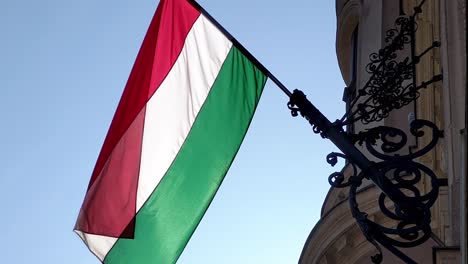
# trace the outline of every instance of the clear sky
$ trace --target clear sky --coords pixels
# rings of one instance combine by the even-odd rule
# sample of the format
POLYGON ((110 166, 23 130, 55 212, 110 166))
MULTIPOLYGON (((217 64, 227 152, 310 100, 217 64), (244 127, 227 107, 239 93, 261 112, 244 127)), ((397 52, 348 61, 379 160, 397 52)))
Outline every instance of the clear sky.
MULTIPOLYGON (((0 263, 91 264, 99 262, 72 231, 95 162, 137 53, 157 4, 158 0, 88 0, 74 1, 52 0, 3 0, 0 4, 0 116, 2 124, 0 131, 0 195, 1 207, 0 263)), ((332 144, 313 133, 304 119, 291 117, 286 105, 288 99, 270 80, 266 86, 250 129, 229 173, 201 223, 186 248, 178 263, 297 263, 306 238, 319 217, 321 206, 329 187, 326 177, 335 170, 325 162, 325 155, 335 150, 332 144)), ((337 64, 335 49, 336 22, 334 1, 291 0, 287 1, 255 0, 199 0, 200 4, 227 29, 290 89, 302 89, 316 106, 331 120, 338 118, 345 108, 341 100, 344 85, 337 64)))

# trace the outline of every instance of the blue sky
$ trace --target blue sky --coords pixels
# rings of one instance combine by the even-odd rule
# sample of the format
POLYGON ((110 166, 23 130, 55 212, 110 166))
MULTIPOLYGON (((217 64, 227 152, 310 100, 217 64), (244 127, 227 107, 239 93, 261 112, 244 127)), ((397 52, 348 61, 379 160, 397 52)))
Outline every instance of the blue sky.
MULTIPOLYGON (((1 83, 0 114, 2 125, 0 132, 0 196, 2 212, 0 221, 3 231, 0 237, 0 263, 90 264, 99 262, 72 231, 95 162, 133 63, 158 1, 154 0, 114 1, 5 0, 0 5, 0 79, 1 83)), ((329 188, 327 177, 333 170, 325 161, 326 154, 335 150, 332 144, 313 134, 305 119, 291 117, 286 105, 288 99, 270 80, 266 86, 251 127, 232 167, 212 204, 185 250, 178 263, 296 263, 308 234, 318 219, 323 200, 329 188)), ((334 1, 200 0, 200 4, 228 30, 290 89, 302 89, 316 106, 331 120, 338 118, 345 108, 341 100, 344 85, 337 64, 335 50, 336 23, 334 1)))

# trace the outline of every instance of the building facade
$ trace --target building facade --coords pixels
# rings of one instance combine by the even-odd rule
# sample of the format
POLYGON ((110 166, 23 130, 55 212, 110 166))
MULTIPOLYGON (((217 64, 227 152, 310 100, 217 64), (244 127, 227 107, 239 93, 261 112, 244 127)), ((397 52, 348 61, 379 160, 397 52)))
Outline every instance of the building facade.
MULTIPOLYGON (((415 54, 422 54, 435 40, 441 43, 440 47, 429 50, 416 66, 416 79, 418 83, 431 79, 434 75, 443 74, 443 80, 429 85, 421 91, 418 99, 398 110, 392 111, 390 115, 383 120, 369 124, 357 123, 347 128, 350 132, 357 132, 380 125, 398 127, 409 134, 409 120, 422 119, 431 121, 444 131, 444 136, 430 152, 417 160, 429 168, 440 178, 447 180, 448 185, 440 188, 438 198, 431 210, 431 220, 432 235, 426 242, 418 246, 401 250, 418 263, 468 263, 467 212, 468 202, 467 147, 466 18, 466 0, 425 0, 422 6, 422 12, 416 17, 417 29, 415 36, 415 54)), ((366 69, 370 54, 384 47, 387 31, 395 26, 396 17, 412 13, 414 7, 419 5, 422 0, 336 0, 337 25, 336 48, 337 56, 342 75, 347 86, 343 98, 347 103, 359 92, 359 88, 364 86, 369 78, 369 73, 366 69)), ((348 188, 335 188, 331 187, 322 207, 321 218, 309 235, 302 252, 299 263, 338 263, 371 263, 370 257, 376 253, 376 248, 365 238, 350 211, 348 200, 348 188)), ((396 224, 382 214, 378 201, 381 191, 371 181, 363 183, 358 190, 357 198, 361 210, 366 212, 370 220, 389 226, 396 224)), ((405 147, 407 154, 425 145, 425 139, 410 136, 405 147)), ((402 263, 402 261, 383 248, 383 263, 402 263)), ((422 180, 417 187, 424 190, 431 184, 426 180, 422 180)), ((352 167, 346 164, 342 171, 344 175, 351 175, 352 167)))

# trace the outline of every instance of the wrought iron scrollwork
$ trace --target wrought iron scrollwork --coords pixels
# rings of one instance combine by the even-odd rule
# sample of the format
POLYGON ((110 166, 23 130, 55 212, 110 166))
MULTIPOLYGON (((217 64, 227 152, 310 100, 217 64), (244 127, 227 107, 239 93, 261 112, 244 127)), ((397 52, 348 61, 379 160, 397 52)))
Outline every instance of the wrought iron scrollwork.
MULTIPOLYGON (((345 183, 344 179, 345 181, 345 175, 341 172, 335 172, 330 175, 328 179, 329 184, 334 187, 337 188, 342 188, 350 186, 350 185, 362 182, 362 179, 359 178, 357 168, 355 164, 349 163, 352 167, 353 171, 352 176, 351 175, 345 183)), ((347 158, 344 154, 340 153, 333 152, 327 155, 327 162, 332 166, 336 165, 338 157, 345 159, 347 159, 347 158)))
POLYGON ((349 188, 349 202, 352 214, 368 241, 376 247, 378 253, 371 257, 373 263, 381 263, 383 258, 381 245, 407 263, 417 263, 397 248, 414 247, 427 241, 431 235, 431 208, 437 199, 440 187, 448 184, 445 180, 439 179, 431 169, 416 160, 433 149, 444 133, 433 123, 426 120, 413 120, 410 124, 410 133, 414 138, 430 137, 426 145, 412 151, 406 151, 408 136, 402 129, 386 126, 377 126, 355 134, 345 132, 343 126, 359 121, 365 124, 381 120, 389 116, 390 112, 411 103, 419 97, 421 89, 426 88, 432 83, 442 80, 442 75, 435 75, 429 80, 416 84, 416 66, 422 57, 431 50, 440 46, 440 42, 434 41, 431 46, 419 54, 415 54, 415 32, 418 28, 414 18, 422 11, 423 0, 414 10, 413 16, 405 16, 400 9, 401 16, 396 19, 394 28, 387 31, 385 37, 386 46, 369 56, 370 62, 365 69, 371 76, 362 88, 357 91, 357 96, 351 101, 350 106, 342 118, 332 123, 312 105, 301 91, 295 90, 291 96, 288 106, 293 116, 300 114, 311 124, 313 131, 333 142, 343 153, 332 152, 327 157, 327 162, 334 167, 339 158, 347 160, 347 166, 351 166, 352 172, 346 175, 342 172, 334 172, 328 178, 329 184, 336 188, 349 188), (386 226, 368 218, 368 214, 360 209, 357 199, 358 190, 365 180, 370 180, 382 191, 378 199, 378 205, 383 216, 394 225, 386 226), (357 147, 358 145, 366 149, 368 154, 364 155, 357 147), (430 183, 430 185, 420 189, 421 182, 430 183), (405 56, 408 45, 411 52, 405 56))
POLYGON ((357 96, 351 101, 349 109, 340 120, 343 125, 347 125, 359 121, 366 124, 381 120, 389 116, 392 110, 399 109, 417 99, 420 94, 419 90, 427 87, 430 84, 442 80, 442 75, 437 75, 429 80, 417 84, 415 76, 415 67, 419 63, 421 58, 431 50, 440 46, 440 42, 435 41, 420 54, 415 54, 414 50, 415 42, 415 33, 418 27, 415 18, 422 11, 421 7, 424 2, 423 0, 420 5, 416 7, 413 15, 409 16, 401 16, 396 19, 394 27, 386 32, 385 39, 386 46, 376 52, 369 55, 370 62, 366 65, 366 72, 371 75, 365 85, 357 92, 357 96), (405 56, 405 51, 411 48, 411 54, 405 56))
MULTIPOLYGON (((433 123, 426 120, 414 120, 411 124, 411 133, 417 137, 426 136, 422 129, 425 127, 431 130, 429 143, 415 152, 404 155, 392 154, 403 149, 408 138, 404 132, 396 128, 382 126, 373 128, 353 137, 354 142, 365 146, 369 153, 382 161, 373 163, 373 170, 363 170, 356 176, 356 165, 348 160, 353 168, 353 172, 344 185, 345 175, 338 173, 334 173, 329 177, 329 181, 332 186, 337 188, 350 187, 349 200, 352 214, 369 241, 375 245, 375 241, 384 246, 392 252, 409 263, 415 263, 395 247, 413 247, 424 243, 431 236, 431 214, 430 209, 437 199, 440 186, 447 185, 444 181, 439 179, 431 169, 414 160, 424 155, 434 147, 443 134, 433 123), (374 173, 378 171, 379 177, 385 177, 391 180, 393 189, 397 189, 406 195, 404 199, 398 202, 389 199, 384 189, 380 195, 378 201, 380 209, 384 216, 396 222, 396 227, 387 227, 370 220, 365 212, 360 211, 356 198, 358 189, 361 185, 363 179, 370 179, 369 173, 374 173), (426 176, 431 187, 423 193, 418 186, 426 176), (416 205, 409 208, 409 204, 416 205), (381 151, 376 150, 377 145, 381 151)), ((334 161, 337 157, 348 158, 344 155, 339 153, 331 153, 326 159, 334 161)), ((376 246, 379 252, 373 259, 381 260, 381 248, 376 246)), ((372 261, 376 264, 380 261, 372 261)))

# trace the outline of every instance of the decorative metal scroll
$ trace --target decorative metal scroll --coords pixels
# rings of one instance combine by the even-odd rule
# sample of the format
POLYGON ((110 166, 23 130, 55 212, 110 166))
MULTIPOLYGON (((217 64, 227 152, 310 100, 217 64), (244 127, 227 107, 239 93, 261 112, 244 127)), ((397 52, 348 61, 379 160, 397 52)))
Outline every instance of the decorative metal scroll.
POLYGON ((420 96, 420 90, 435 82, 442 80, 442 75, 435 75, 429 80, 416 84, 416 66, 429 51, 440 46, 439 42, 435 41, 420 54, 415 54, 415 33, 418 28, 414 18, 422 12, 423 0, 414 10, 412 16, 401 16, 396 19, 394 28, 387 31, 385 37, 386 46, 369 56, 370 62, 365 69, 370 75, 369 79, 363 87, 357 91, 357 96, 351 101, 350 106, 342 118, 332 123, 315 108, 301 91, 295 90, 291 96, 288 106, 293 116, 300 114, 310 122, 314 132, 333 142, 343 153, 330 153, 327 157, 327 162, 334 167, 339 158, 347 160, 352 169, 352 175, 347 177, 341 172, 335 172, 327 178, 331 186, 338 188, 349 187, 349 200, 351 211, 366 238, 377 248, 378 253, 371 257, 373 263, 381 263, 383 259, 381 245, 407 263, 417 263, 398 249, 417 246, 428 240, 432 233, 430 225, 431 221, 431 209, 438 196, 440 186, 448 185, 446 181, 439 179, 431 169, 416 160, 433 149, 444 133, 433 123, 426 120, 413 120, 410 124, 410 132, 415 138, 430 137, 425 146, 420 146, 417 151, 407 154, 400 154, 407 144, 407 134, 400 129, 386 126, 379 126, 354 134, 344 131, 343 127, 358 121, 367 124, 384 119, 393 111, 415 101, 420 96), (391 227, 385 226, 369 219, 367 214, 360 209, 356 198, 358 190, 365 179, 372 180, 382 191, 378 200, 379 207, 384 217, 392 220, 396 225, 391 227), (423 180, 430 183, 423 193, 418 186, 423 180), (355 145, 362 145, 369 153, 366 157, 355 145), (369 161, 369 154, 373 156, 378 162, 369 161))
POLYGON ((332 166, 336 164, 338 158, 348 159, 349 164, 353 169, 352 175, 345 179, 344 173, 336 172, 329 176, 329 183, 336 188, 350 187, 349 200, 352 213, 366 237, 380 252, 372 257, 373 263, 380 263, 382 259, 382 251, 377 242, 408 263, 415 263, 395 247, 401 247, 405 248, 417 246, 428 240, 431 234, 431 214, 430 209, 438 197, 439 187, 448 184, 443 180, 439 179, 431 169, 414 160, 423 156, 435 147, 439 138, 443 137, 443 133, 431 122, 424 120, 414 120, 411 124, 411 134, 416 137, 431 136, 430 142, 415 152, 404 155, 392 154, 404 149, 408 137, 402 130, 390 127, 381 126, 373 128, 352 138, 353 142, 363 145, 371 155, 383 161, 373 163, 373 168, 378 171, 380 177, 386 177, 392 181, 393 188, 401 190, 406 196, 407 204, 398 203, 388 198, 383 191, 378 200, 382 214, 396 222, 396 227, 386 227, 368 219, 367 214, 360 210, 356 198, 357 192, 364 179, 369 179, 369 169, 358 172, 357 165, 351 162, 349 158, 340 153, 332 153, 327 156, 327 162, 332 166), (418 186, 426 177, 431 186, 423 193, 418 186), (431 130, 428 136, 423 132, 424 128, 431 130), (376 148, 378 140, 380 144, 376 148), (410 203, 417 206, 409 206, 410 203))
POLYGON ((396 19, 394 28, 387 31, 385 37, 386 46, 378 51, 369 55, 370 62, 366 67, 366 72, 370 74, 370 77, 364 86, 357 92, 357 96, 351 101, 349 109, 340 120, 341 124, 345 125, 353 123, 359 120, 365 124, 381 120, 387 117, 392 110, 398 109, 412 102, 419 97, 419 90, 427 87, 430 84, 442 80, 442 75, 435 75, 432 79, 416 84, 415 69, 421 58, 431 50, 440 46, 439 42, 435 41, 420 54, 415 54, 415 33, 417 29, 417 25, 415 18, 418 14, 422 12, 422 6, 425 1, 422 1, 419 6, 414 8, 414 14, 411 16, 401 16, 396 19), (404 57, 404 53, 409 47, 412 55, 404 57))

